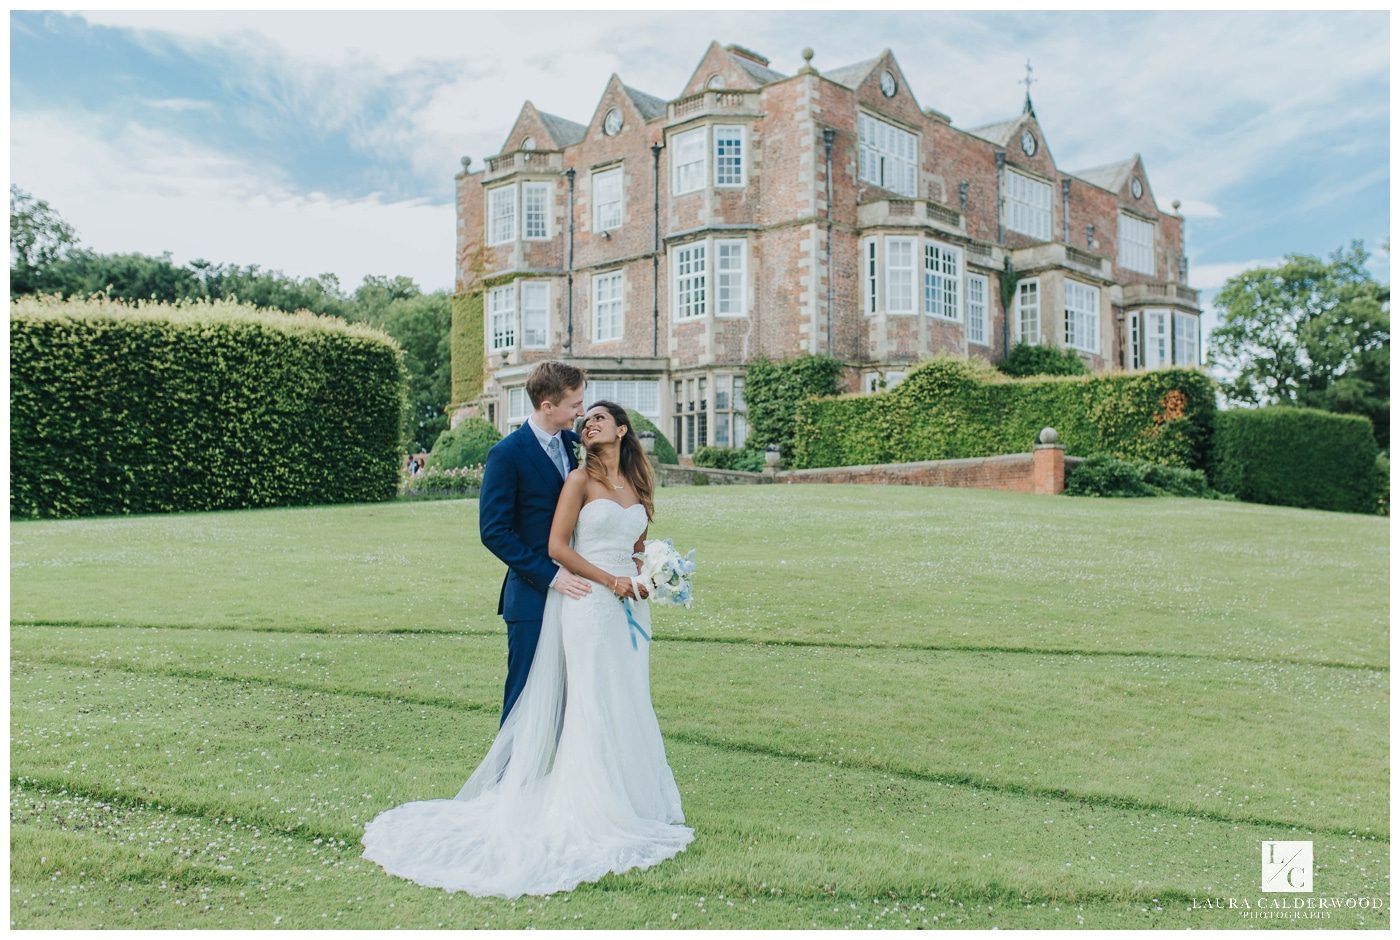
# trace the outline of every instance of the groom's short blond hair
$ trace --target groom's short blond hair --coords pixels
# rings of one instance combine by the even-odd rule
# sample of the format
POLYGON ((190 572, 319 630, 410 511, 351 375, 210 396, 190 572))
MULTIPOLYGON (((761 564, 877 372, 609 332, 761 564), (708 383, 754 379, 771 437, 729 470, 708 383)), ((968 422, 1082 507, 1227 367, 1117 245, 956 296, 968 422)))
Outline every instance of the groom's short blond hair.
POLYGON ((586 373, 581 369, 557 360, 547 360, 535 366, 527 378, 525 388, 533 407, 538 409, 545 400, 557 405, 565 393, 573 389, 582 389, 586 383, 586 373))

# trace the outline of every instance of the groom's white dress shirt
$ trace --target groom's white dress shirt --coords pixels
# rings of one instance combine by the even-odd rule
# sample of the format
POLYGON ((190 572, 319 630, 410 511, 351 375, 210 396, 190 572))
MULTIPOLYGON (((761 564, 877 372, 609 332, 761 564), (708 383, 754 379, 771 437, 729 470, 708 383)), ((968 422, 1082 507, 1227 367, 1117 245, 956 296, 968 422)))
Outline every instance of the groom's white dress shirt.
MULTIPOLYGON (((549 447, 551 440, 558 439, 562 455, 564 443, 560 431, 548 434, 532 421, 532 416, 526 417, 526 422, 553 466, 554 460, 550 453, 549 447)), ((560 565, 555 576, 550 583, 551 588, 558 579, 559 575, 564 569, 560 565)), ((567 457, 565 457, 567 468, 567 457)))

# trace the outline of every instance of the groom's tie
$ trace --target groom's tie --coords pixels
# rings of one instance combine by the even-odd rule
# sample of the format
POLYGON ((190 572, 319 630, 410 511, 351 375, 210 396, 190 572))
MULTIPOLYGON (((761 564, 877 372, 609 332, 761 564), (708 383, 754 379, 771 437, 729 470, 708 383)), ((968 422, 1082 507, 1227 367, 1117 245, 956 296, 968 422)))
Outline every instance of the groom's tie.
POLYGON ((562 477, 567 478, 567 467, 564 458, 560 437, 557 435, 549 439, 548 450, 551 458, 560 472, 562 477))

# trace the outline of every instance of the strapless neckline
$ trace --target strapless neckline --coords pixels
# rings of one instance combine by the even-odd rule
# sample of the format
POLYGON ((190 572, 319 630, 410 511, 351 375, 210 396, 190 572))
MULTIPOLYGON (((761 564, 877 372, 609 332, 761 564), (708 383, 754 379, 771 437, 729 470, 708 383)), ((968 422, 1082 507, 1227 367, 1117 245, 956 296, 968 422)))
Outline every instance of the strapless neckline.
POLYGON ((641 502, 628 506, 624 506, 616 501, 608 498, 600 498, 602 497, 591 500, 585 504, 583 508, 600 503, 610 503, 625 511, 635 508, 644 506, 641 502))

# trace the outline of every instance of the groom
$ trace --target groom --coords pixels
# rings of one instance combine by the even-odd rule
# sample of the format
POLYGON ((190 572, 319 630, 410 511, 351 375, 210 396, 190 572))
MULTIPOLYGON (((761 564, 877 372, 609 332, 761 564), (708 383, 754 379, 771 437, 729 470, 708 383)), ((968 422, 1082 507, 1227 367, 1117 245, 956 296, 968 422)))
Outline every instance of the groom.
POLYGON ((480 541, 508 567, 497 611, 505 619, 508 633, 508 665, 501 722, 502 726, 524 687, 538 642, 547 590, 552 589, 577 599, 591 592, 591 582, 564 569, 548 556, 548 541, 555 508, 566 474, 577 466, 573 448, 580 439, 571 429, 577 417, 583 417, 584 371, 559 361, 540 362, 527 377, 526 391, 535 410, 518 429, 495 444, 488 453, 479 498, 480 541))

